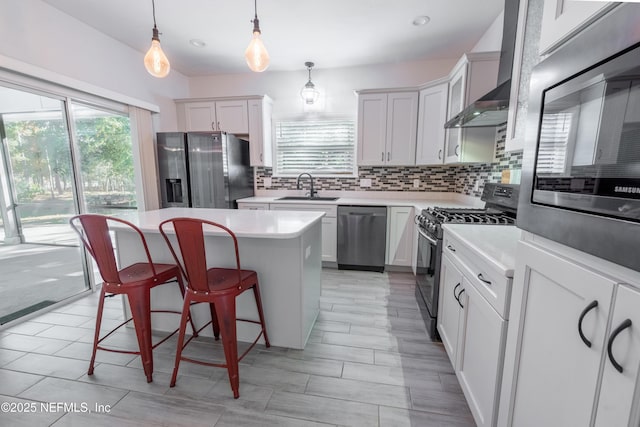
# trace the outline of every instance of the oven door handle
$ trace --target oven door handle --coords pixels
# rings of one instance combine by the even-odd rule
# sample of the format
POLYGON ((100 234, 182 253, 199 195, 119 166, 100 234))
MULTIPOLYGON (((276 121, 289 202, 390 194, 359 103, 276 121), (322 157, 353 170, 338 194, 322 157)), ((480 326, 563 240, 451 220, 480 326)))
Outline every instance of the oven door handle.
POLYGON ((418 233, 428 241, 434 245, 438 246, 437 245, 437 241, 424 233, 422 230, 418 229, 418 233))

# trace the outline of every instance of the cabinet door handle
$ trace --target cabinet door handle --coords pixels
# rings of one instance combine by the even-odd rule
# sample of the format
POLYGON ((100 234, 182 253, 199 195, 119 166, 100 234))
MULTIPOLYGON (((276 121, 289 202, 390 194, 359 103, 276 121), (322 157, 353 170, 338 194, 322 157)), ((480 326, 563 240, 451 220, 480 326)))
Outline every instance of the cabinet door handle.
POLYGON ((438 153, 438 159, 441 160, 442 158, 442 151, 444 150, 440 149, 438 153))
POLYGON ((260 153, 260 162, 263 162, 263 153, 260 153))
POLYGON ((492 283, 491 281, 487 280, 483 277, 482 273, 479 273, 477 276, 477 278, 486 284, 491 285, 492 283))
POLYGON ((460 307, 463 308, 464 308, 464 306, 461 302, 461 299, 460 299, 462 295, 465 291, 464 287, 457 296, 457 298, 456 298, 460 307))
POLYGON ((211 127, 214 132, 216 130, 215 126, 215 122, 212 121, 211 123, 211 127))
POLYGON ((458 151, 459 149, 459 145, 456 145, 454 152, 457 157, 459 155, 458 151))
POLYGON ((579 317, 578 324, 578 330, 580 337, 584 343, 587 347, 591 348, 592 344, 591 341, 586 338, 582 330, 582 324, 583 320, 587 313, 598 306, 598 301, 594 300, 584 309, 579 317))
POLYGON ((449 245, 447 245, 447 247, 450 251, 455 252, 456 252, 456 250, 453 246, 449 245))
POLYGON ((623 330, 632 326, 632 322, 631 319, 626 319, 613 331, 608 341, 607 348, 608 356, 611 362, 614 367, 619 373, 623 373, 623 368, 616 360, 614 356, 612 351, 612 347, 613 343, 616 338, 623 330))
POLYGON ((453 292, 454 296, 455 299, 458 300, 458 295, 456 293, 457 288, 462 285, 460 284, 462 283, 457 283, 457 284, 454 288, 453 292))
POLYGON ((220 126, 220 122, 218 120, 217 125, 217 130, 221 130, 220 126))
POLYGON ((387 161, 390 161, 390 152, 387 152, 387 161))
POLYGON ((381 155, 381 161, 384 161, 384 152, 382 152, 381 155))

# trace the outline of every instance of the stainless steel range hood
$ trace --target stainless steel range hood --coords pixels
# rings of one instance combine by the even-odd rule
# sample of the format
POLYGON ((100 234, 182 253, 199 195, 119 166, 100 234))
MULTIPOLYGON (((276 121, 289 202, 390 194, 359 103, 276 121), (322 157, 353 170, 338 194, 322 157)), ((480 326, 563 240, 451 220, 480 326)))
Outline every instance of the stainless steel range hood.
POLYGON ((505 0, 503 34, 498 76, 498 83, 497 87, 468 106, 461 112, 444 124, 445 128, 466 127, 493 127, 501 125, 507 122, 511 84, 511 77, 518 17, 519 0, 505 0))

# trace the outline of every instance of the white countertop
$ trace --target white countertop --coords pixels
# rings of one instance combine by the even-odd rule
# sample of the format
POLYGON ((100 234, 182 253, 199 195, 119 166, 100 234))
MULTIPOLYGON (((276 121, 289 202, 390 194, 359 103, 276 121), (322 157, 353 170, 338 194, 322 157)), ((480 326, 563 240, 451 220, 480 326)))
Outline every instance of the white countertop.
MULTIPOLYGON (((178 208, 168 208, 164 209, 142 212, 134 212, 118 215, 119 218, 124 219, 136 225, 144 232, 159 232, 158 225, 169 218, 183 217, 203 219, 218 223, 232 230, 238 237, 280 239, 294 238, 301 235, 310 227, 324 216, 323 212, 262 211, 227 209, 178 208)), ((224 234, 222 230, 218 232, 212 232, 211 235, 224 234)))
POLYGON ((477 206, 464 201, 457 200, 447 197, 421 200, 413 199, 387 198, 370 198, 340 197, 334 201, 296 200, 278 200, 281 196, 255 196, 237 200, 240 203, 267 203, 290 204, 311 204, 334 205, 353 205, 376 206, 404 206, 413 207, 418 210, 425 209, 429 207, 453 207, 467 208, 477 206))
POLYGON ((473 250, 481 257, 483 261, 493 266, 507 277, 513 277, 515 266, 515 259, 517 243, 521 239, 522 230, 515 226, 503 225, 490 225, 484 224, 480 225, 464 224, 443 224, 444 233, 449 233, 473 250))

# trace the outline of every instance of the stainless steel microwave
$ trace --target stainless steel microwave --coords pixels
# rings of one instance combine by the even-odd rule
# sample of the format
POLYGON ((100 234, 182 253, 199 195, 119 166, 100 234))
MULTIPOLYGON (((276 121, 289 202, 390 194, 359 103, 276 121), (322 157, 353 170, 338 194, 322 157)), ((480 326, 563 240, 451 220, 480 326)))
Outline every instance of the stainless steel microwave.
POLYGON ((616 263, 640 271, 640 33, 636 30, 640 18, 640 5, 628 4, 619 6, 535 67, 531 79, 523 169, 517 224, 524 229, 616 263))

